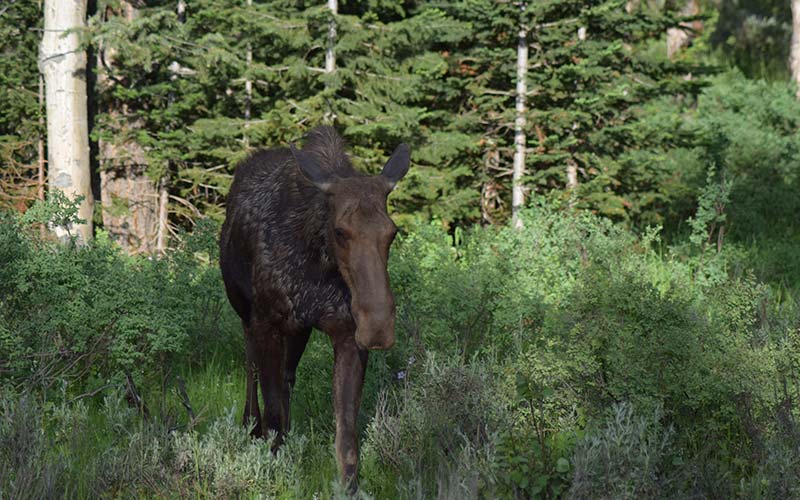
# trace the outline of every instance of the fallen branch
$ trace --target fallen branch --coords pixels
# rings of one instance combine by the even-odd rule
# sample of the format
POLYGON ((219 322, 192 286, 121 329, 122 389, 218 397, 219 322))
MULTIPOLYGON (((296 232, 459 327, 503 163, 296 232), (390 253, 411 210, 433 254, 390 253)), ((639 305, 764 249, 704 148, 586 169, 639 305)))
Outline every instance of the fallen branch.
POLYGON ((144 401, 136 387, 132 376, 129 371, 125 370, 126 382, 126 399, 129 405, 138 409, 146 420, 149 420, 150 415, 147 407, 144 401))
POLYGON ((182 404, 186 410, 190 419, 189 428, 193 427, 196 421, 196 417, 190 402, 185 386, 184 380, 180 377, 176 377, 177 384, 178 388, 178 392, 181 399, 182 404))
POLYGON ((98 388, 93 391, 82 394, 73 398, 66 403, 71 404, 79 400, 89 397, 95 396, 106 389, 112 386, 112 383, 108 383, 98 388))

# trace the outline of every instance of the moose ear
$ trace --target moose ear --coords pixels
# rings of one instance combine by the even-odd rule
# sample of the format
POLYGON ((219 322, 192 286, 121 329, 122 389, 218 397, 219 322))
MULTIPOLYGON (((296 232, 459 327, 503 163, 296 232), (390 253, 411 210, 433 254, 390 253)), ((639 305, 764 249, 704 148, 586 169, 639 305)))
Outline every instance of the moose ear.
POLYGON ((298 149, 291 143, 288 145, 302 175, 322 191, 327 191, 335 180, 335 176, 329 171, 323 168, 313 155, 298 149))
POLYGON ((397 147, 383 169, 381 175, 386 181, 392 189, 393 189, 397 182, 403 178, 409 170, 410 156, 410 149, 408 145, 403 143, 398 146, 397 147))

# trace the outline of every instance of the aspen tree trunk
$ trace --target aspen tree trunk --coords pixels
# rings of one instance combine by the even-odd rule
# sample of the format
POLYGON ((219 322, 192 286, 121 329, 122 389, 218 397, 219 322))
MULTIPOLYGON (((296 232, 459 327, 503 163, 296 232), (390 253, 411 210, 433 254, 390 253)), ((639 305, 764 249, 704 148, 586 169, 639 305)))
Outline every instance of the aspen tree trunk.
POLYGON ((520 212, 524 203, 524 194, 522 180, 525 170, 526 148, 526 136, 525 132, 526 120, 526 105, 528 58, 527 28, 523 23, 518 34, 517 69, 515 134, 514 138, 515 148, 512 177, 512 221, 513 227, 518 229, 522 227, 520 212))
MULTIPOLYGON (((328 73, 335 71, 336 62, 334 49, 336 41, 336 24, 333 19, 329 25, 328 34, 328 42, 325 55, 325 72, 328 73)), ((328 0, 327 3, 328 8, 333 16, 338 15, 338 0, 328 0)))
MULTIPOLYGON (((38 161, 37 198, 43 201, 45 198, 45 189, 46 179, 45 170, 46 166, 45 151, 45 120, 43 108, 45 106, 44 87, 44 80, 41 74, 39 76, 38 100, 39 120, 39 134, 37 143, 38 161)), ((47 229, 43 224, 40 228, 40 235, 44 240, 47 229)))
POLYGON ((578 185, 578 177, 577 162, 572 158, 567 159, 567 165, 566 169, 567 175, 567 190, 574 190, 578 185))
MULTIPOLYGON (((574 158, 571 157, 566 160, 566 174, 567 180, 566 187, 569 192, 570 190, 570 197, 569 206, 573 207, 573 192, 578 186, 578 165, 574 158)), ((581 26, 578 30, 577 37, 580 43, 581 42, 585 41, 587 37, 587 29, 581 26)), ((635 5, 630 9, 635 9, 635 5)), ((626 9, 630 6, 626 5, 626 9)))
MULTIPOLYGON (((156 249, 159 254, 164 254, 168 246, 168 224, 169 202, 168 179, 165 175, 161 180, 159 184, 159 201, 158 205, 159 209, 157 234, 156 243, 156 249)), ((178 0, 176 11, 179 23, 184 23, 186 19, 186 4, 184 0, 178 0)), ((173 80, 177 78, 177 73, 173 73, 171 77, 173 80)), ((247 104, 246 113, 249 113, 249 101, 247 104)), ((170 94, 170 101, 174 100, 174 96, 170 94)), ((248 6, 252 3, 248 0, 248 6)), ((176 69, 179 67, 176 62, 176 69)))
MULTIPOLYGON (((678 52, 682 49, 688 46, 694 37, 696 32, 702 30, 702 22, 698 21, 688 23, 681 23, 680 27, 667 29, 667 55, 670 60, 674 59, 678 52)), ((680 14, 685 17, 698 15, 700 11, 698 0, 687 0, 680 14)))
MULTIPOLYGON (((132 118, 129 109, 125 105, 117 107, 112 104, 110 108, 104 110, 114 119, 116 141, 98 140, 103 225, 105 230, 129 253, 151 253, 156 250, 159 201, 155 182, 145 174, 148 166, 144 148, 131 137, 134 131, 142 126, 141 121, 132 118)), ((112 92, 116 83, 106 75, 113 73, 116 50, 112 47, 100 47, 97 58, 98 72, 97 85, 107 93, 112 92)), ((103 15, 108 17, 119 16, 128 21, 134 21, 139 15, 138 7, 141 2, 134 0, 120 0, 116 9, 107 8, 103 15)))
POLYGON ((78 214, 86 223, 54 228, 56 236, 64 242, 69 236, 76 236, 79 244, 84 244, 92 238, 92 223, 93 201, 91 186, 86 75, 87 53, 79 47, 79 35, 75 32, 66 34, 67 30, 85 27, 87 5, 86 0, 44 0, 44 32, 41 45, 40 60, 40 71, 44 75, 46 100, 49 189, 62 191, 67 197, 84 196, 78 214))
POLYGON ((160 254, 164 254, 168 246, 168 205, 169 201, 168 186, 168 182, 167 177, 163 177, 159 183, 158 208, 158 222, 156 236, 156 251, 160 254))
POLYGON ((39 78, 38 103, 39 107, 39 122, 40 130, 38 140, 38 182, 37 197, 40 201, 45 199, 45 166, 46 162, 45 157, 45 140, 44 133, 45 121, 42 109, 45 103, 44 98, 44 80, 42 75, 40 73, 39 78))
MULTIPOLYGON (((245 129, 249 128, 251 116, 252 94, 252 85, 253 83, 248 75, 245 81, 245 107, 244 111, 245 125, 245 129)), ((248 71, 250 70, 252 63, 253 56, 252 45, 248 42, 246 50, 246 66, 248 71)), ((249 139, 247 134, 245 131, 244 138, 244 144, 245 148, 249 148, 249 139)), ((252 5, 252 0, 247 0, 246 5, 249 9, 252 5)))
POLYGON ((791 0, 792 22, 793 29, 792 33, 790 52, 790 67, 792 79, 797 85, 796 95, 799 100, 800 98, 800 0, 791 0))
POLYGON ((500 154, 494 141, 490 139, 487 142, 487 151, 485 155, 484 162, 485 173, 487 180, 482 184, 481 191, 481 217, 483 222, 490 224, 495 222, 492 214, 498 209, 498 192, 497 185, 491 175, 492 170, 497 169, 500 162, 500 154))
MULTIPOLYGON (((335 17, 338 13, 338 0, 328 0, 327 5, 333 17, 329 25, 327 45, 325 55, 325 73, 330 74, 334 72, 336 68, 335 46, 337 34, 335 17)), ((329 106, 322 119, 327 123, 332 123, 336 118, 329 106)), ((326 82, 326 88, 328 85, 326 82)))
POLYGON ((626 2, 625 9, 628 14, 629 14, 633 13, 638 7, 640 3, 640 0, 629 0, 626 2))
POLYGON ((162 179, 159 194, 159 208, 158 227, 156 249, 160 254, 164 254, 167 247, 167 235, 168 213, 168 191, 165 185, 166 181, 162 179))

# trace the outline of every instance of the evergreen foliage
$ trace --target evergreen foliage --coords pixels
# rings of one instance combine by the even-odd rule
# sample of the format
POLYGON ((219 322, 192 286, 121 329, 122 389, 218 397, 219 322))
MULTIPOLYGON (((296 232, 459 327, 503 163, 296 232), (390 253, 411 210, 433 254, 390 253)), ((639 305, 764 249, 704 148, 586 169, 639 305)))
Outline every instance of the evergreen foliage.
MULTIPOLYGON (((352 144, 358 164, 372 172, 399 141, 411 143, 415 168, 391 202, 404 222, 435 217, 446 222, 479 220, 480 191, 488 188, 499 197, 491 221, 506 218, 507 168, 512 140, 516 34, 522 25, 529 26, 532 51, 530 77, 528 182, 535 191, 563 195, 566 161, 576 161, 582 186, 575 195, 580 206, 623 218, 642 209, 652 195, 628 179, 641 175, 647 184, 652 175, 640 167, 641 158, 627 152, 671 145, 665 134, 641 134, 642 105, 664 95, 693 95, 702 85, 702 67, 670 63, 652 46, 677 19, 671 12, 644 8, 627 14, 621 1, 532 3, 523 9, 516 4, 472 0, 444 5, 423 2, 415 5, 345 3, 335 19, 337 70, 327 75, 322 68, 330 13, 322 5, 275 2, 192 2, 182 23, 169 5, 144 9, 133 23, 115 19, 95 23, 95 44, 116 48, 119 54, 110 75, 126 87, 113 90, 114 110, 125 105, 142 124, 137 135, 149 153, 153 178, 169 173, 175 193, 201 212, 218 218, 233 167, 255 145, 279 145, 298 138, 309 127, 331 115, 352 144), (254 82, 250 121, 244 119, 246 79, 254 82), (487 169, 486 156, 498 152, 500 164, 487 169), (247 48, 251 48, 254 63, 246 64, 247 48), (691 71, 696 78, 682 78, 691 71)), ((115 130, 101 114, 98 138, 115 130)), ((192 216, 189 207, 178 210, 192 216)))
MULTIPOLYGON (((648 133, 641 123, 647 118, 643 106, 662 96, 692 96, 703 86, 703 79, 683 77, 688 73, 701 76, 707 69, 693 64, 668 62, 656 45, 667 28, 677 23, 677 17, 670 11, 642 8, 627 14, 622 1, 562 2, 497 3, 493 2, 465 2, 451 6, 452 14, 471 21, 481 42, 464 47, 464 65, 472 78, 464 114, 472 115, 472 130, 480 134, 485 153, 499 149, 502 166, 510 164, 513 135, 516 37, 521 26, 527 27, 530 47, 528 82, 527 145, 528 184, 531 191, 572 199, 578 207, 591 209, 607 215, 625 218, 647 208, 648 187, 634 180, 641 176, 648 183, 653 175, 641 166, 640 151, 669 146, 671 142, 665 134, 648 133), (574 162, 579 173, 580 188, 574 193, 566 192, 566 164, 574 162)), ((487 172, 489 183, 510 192, 506 169, 497 173, 487 172)))
POLYGON ((0 207, 24 208, 35 199, 37 187, 36 174, 38 157, 37 143, 44 131, 39 122, 41 112, 38 99, 39 91, 38 48, 41 37, 42 13, 38 2, 26 1, 16 1, 0 7, 0 85, 0 207))
MULTIPOLYGON (((166 182, 171 195, 170 214, 179 226, 204 215, 220 220, 234 165, 255 148, 275 146, 298 140, 309 127, 331 119, 352 144, 357 166, 374 172, 399 141, 411 143, 415 168, 390 200, 403 225, 435 218, 449 224, 479 221, 503 222, 509 216, 510 176, 513 136, 516 41, 520 27, 527 27, 529 47, 526 188, 637 225, 665 222, 671 230, 690 214, 707 167, 688 171, 674 153, 699 140, 697 129, 680 125, 694 109, 694 96, 708 83, 710 47, 723 46, 740 67, 752 66, 747 56, 755 46, 784 47, 786 6, 727 2, 718 8, 704 3, 706 28, 694 47, 673 63, 665 59, 664 31, 678 23, 679 1, 662 4, 638 2, 633 10, 622 0, 523 2, 462 1, 453 3, 345 2, 334 17, 323 4, 279 1, 192 1, 179 19, 175 2, 132 3, 137 13, 132 19, 119 15, 119 0, 100 0, 86 39, 99 58, 93 138, 122 145, 133 141, 143 146, 151 179, 166 182), (323 68, 329 23, 336 23, 336 70, 328 75, 323 68), (566 165, 577 168, 579 185, 574 191, 566 190, 566 165), (753 19, 763 19, 764 30, 756 30, 753 19)), ((29 29, 39 23, 39 7, 31 1, 17 0, 2 14, 7 43, 2 86, 7 104, 0 115, 5 145, 4 175, 21 178, 14 165, 34 165, 38 115, 35 92, 37 31, 29 29)), ((767 65, 784 65, 785 52, 774 52, 767 65)))
MULTIPOLYGON (((195 209, 218 220, 235 164, 251 151, 248 146, 276 146, 300 139, 302 133, 331 113, 352 145, 357 165, 371 172, 379 168, 399 141, 411 143, 415 151, 415 172, 391 203, 403 214, 421 213, 447 219, 468 219, 475 216, 468 209, 469 195, 460 180, 471 172, 447 165, 450 155, 432 151, 440 141, 458 142, 437 132, 448 120, 449 114, 428 109, 444 90, 446 62, 436 48, 468 37, 468 26, 448 18, 442 11, 431 7, 408 12, 399 4, 373 8, 369 4, 347 3, 337 17, 337 70, 332 74, 324 74, 324 52, 330 15, 321 5, 283 2, 256 2, 247 7, 243 2, 192 2, 182 23, 170 5, 142 9, 140 18, 128 23, 117 17, 103 23, 95 19, 94 44, 116 48, 115 63, 108 76, 121 83, 112 93, 101 97, 116 110, 124 106, 132 113, 131 120, 141 123, 136 139, 147 149, 152 177, 169 176, 174 192, 194 208, 178 208, 192 218, 195 209), (252 81, 251 120, 244 120, 246 79, 252 81), (248 48, 252 50, 253 64, 245 62, 248 48)), ((100 115, 97 136, 116 141, 109 115, 100 115)))

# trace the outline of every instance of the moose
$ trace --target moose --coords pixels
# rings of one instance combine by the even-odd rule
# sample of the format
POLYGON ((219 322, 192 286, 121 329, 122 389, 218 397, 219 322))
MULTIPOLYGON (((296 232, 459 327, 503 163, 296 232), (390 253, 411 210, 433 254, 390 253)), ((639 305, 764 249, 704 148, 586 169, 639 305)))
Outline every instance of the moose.
POLYGON ((389 349, 394 343, 395 305, 387 270, 388 252, 398 230, 387 213, 387 196, 409 169, 410 151, 407 145, 399 144, 378 176, 369 176, 354 169, 346 152, 344 139, 331 127, 319 126, 309 132, 300 151, 291 143, 288 148, 260 150, 238 165, 227 201, 226 217, 220 237, 220 265, 229 302, 242 320, 246 349, 246 395, 244 423, 253 426, 252 435, 262 437, 267 429, 278 432, 272 448, 277 448, 290 425, 290 395, 296 380, 295 372, 314 327, 328 334, 334 349, 333 398, 336 424, 335 445, 337 460, 343 481, 353 490, 357 480, 358 452, 356 425, 369 350, 389 349), (259 409, 258 386, 263 396, 264 412, 259 409))

